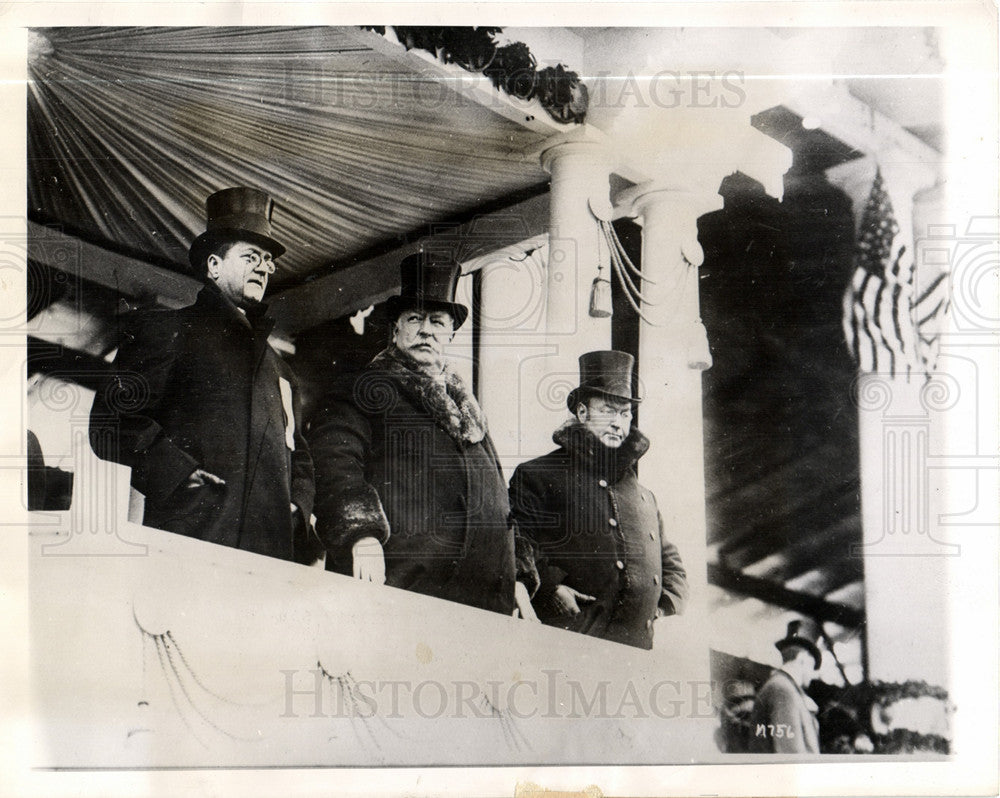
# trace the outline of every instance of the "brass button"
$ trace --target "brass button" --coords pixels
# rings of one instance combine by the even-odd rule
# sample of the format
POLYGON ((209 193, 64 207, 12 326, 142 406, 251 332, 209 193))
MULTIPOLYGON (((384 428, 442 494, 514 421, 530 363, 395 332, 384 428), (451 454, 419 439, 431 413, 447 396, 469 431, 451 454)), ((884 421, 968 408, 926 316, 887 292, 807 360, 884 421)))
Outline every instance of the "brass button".
POLYGON ((605 479, 600 479, 598 485, 603 488, 607 488, 608 487, 608 483, 605 479))
POLYGON ((611 518, 608 522, 611 527, 617 527, 618 523, 615 518, 611 518))
POLYGON ((652 620, 647 619, 645 623, 647 629, 651 629, 653 624, 652 620))
POLYGON ((653 581, 654 585, 658 585, 659 583, 659 577, 658 575, 654 575, 653 577, 653 581))
POLYGON ((624 562, 620 560, 617 560, 615 564, 618 569, 620 570, 624 570, 625 566, 624 562))

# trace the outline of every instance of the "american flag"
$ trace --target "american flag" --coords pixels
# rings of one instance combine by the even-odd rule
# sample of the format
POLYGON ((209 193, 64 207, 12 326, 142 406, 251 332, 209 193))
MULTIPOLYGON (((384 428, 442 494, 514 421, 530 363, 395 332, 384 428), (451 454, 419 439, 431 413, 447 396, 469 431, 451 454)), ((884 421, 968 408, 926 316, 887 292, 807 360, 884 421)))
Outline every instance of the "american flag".
POLYGON ((903 241, 890 199, 884 188, 881 173, 877 171, 863 213, 852 281, 845 293, 843 303, 843 326, 847 344, 861 371, 887 373, 897 376, 930 373, 934 368, 939 344, 940 324, 950 305, 948 274, 940 273, 918 295, 916 291, 914 259, 903 241))

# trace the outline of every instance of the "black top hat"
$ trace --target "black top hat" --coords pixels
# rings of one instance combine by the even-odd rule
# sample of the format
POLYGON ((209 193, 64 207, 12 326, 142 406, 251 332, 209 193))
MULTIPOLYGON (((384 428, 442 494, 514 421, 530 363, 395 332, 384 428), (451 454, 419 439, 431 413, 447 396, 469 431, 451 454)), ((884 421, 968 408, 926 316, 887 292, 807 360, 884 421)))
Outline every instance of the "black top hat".
POLYGON ((195 269, 200 268, 205 257, 217 245, 224 242, 245 241, 266 248, 275 259, 285 252, 285 247, 272 237, 271 219, 274 203, 268 194, 260 190, 247 187, 232 187, 215 192, 206 199, 206 231, 195 239, 189 251, 189 261, 195 269))
POLYGON ((435 310, 445 310, 453 316, 455 329, 461 327, 468 315, 468 307, 454 302, 457 284, 461 271, 461 265, 451 257, 443 253, 421 252, 405 257, 400 264, 401 286, 400 294, 387 299, 387 307, 391 318, 395 319, 402 311, 415 308, 428 311, 435 310))
POLYGON ((781 651, 790 646, 799 646, 805 649, 812 655, 817 669, 821 667, 822 655, 816 644, 822 635, 822 631, 817 623, 811 619, 798 619, 788 623, 786 636, 775 643, 775 647, 781 651))
POLYGON ((631 402, 637 404, 642 400, 635 395, 632 386, 633 356, 629 353, 612 350, 588 352, 579 357, 580 385, 568 394, 567 405, 571 413, 575 412, 576 405, 590 396, 596 395, 631 402))

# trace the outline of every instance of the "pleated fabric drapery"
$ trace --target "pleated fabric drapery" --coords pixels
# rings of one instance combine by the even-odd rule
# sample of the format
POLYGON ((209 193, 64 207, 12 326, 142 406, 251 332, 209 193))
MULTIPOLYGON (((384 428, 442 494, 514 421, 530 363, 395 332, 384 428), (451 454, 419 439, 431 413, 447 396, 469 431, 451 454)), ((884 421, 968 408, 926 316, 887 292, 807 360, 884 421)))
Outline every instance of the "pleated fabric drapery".
POLYGON ((275 196, 274 234, 289 247, 274 278, 276 286, 291 284, 389 240, 545 181, 537 161, 523 157, 542 137, 449 90, 440 80, 377 53, 367 43, 378 34, 356 28, 318 28, 50 28, 33 30, 29 59, 28 114, 28 209, 33 220, 58 224, 85 239, 184 269, 191 240, 204 229, 204 198, 215 190, 237 184, 260 187, 275 196))

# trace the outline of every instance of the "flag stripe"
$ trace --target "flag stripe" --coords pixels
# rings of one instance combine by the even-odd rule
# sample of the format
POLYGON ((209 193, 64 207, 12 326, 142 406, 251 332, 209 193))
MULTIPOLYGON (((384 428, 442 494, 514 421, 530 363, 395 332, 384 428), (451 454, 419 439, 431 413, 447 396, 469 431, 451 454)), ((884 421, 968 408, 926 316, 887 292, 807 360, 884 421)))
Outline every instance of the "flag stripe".
POLYGON ((950 305, 948 294, 949 282, 947 274, 938 275, 918 299, 914 300, 915 263, 900 233, 889 196, 883 186, 881 172, 877 171, 862 216, 862 223, 855 255, 855 269, 843 300, 843 329, 848 349, 862 371, 868 372, 879 371, 908 375, 917 371, 928 372, 933 369, 939 347, 940 333, 930 328, 946 314, 950 305))

